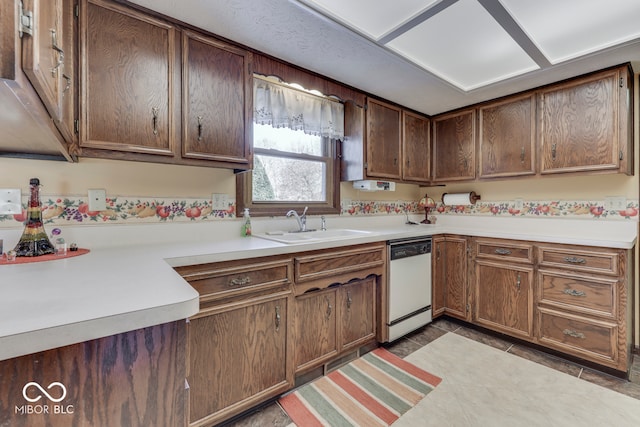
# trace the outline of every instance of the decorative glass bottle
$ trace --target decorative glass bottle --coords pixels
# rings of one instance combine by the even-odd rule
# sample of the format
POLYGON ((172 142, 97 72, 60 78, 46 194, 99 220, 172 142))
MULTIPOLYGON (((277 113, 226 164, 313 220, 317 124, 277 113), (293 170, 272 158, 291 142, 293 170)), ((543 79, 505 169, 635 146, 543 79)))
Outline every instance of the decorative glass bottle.
POLYGON ((54 253, 55 249, 48 237, 44 229, 42 218, 42 209, 39 191, 40 183, 38 178, 32 178, 30 181, 30 196, 27 211, 27 216, 24 231, 18 243, 15 248, 16 256, 21 257, 34 257, 54 253))

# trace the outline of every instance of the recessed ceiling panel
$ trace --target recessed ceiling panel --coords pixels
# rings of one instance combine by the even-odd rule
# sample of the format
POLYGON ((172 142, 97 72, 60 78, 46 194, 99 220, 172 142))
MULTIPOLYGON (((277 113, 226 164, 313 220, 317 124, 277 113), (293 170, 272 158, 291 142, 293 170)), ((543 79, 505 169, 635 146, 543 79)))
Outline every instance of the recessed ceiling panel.
POLYGON ((415 63, 465 91, 470 90, 538 69, 537 65, 476 0, 461 0, 385 45, 415 63))
POLYGON ((298 0, 324 14, 374 40, 378 39, 438 1, 437 0, 313 0, 298 0))
POLYGON ((549 60, 554 64, 604 49, 621 43, 640 38, 640 0, 539 0, 533 1, 511 0, 499 0, 503 5, 549 60))

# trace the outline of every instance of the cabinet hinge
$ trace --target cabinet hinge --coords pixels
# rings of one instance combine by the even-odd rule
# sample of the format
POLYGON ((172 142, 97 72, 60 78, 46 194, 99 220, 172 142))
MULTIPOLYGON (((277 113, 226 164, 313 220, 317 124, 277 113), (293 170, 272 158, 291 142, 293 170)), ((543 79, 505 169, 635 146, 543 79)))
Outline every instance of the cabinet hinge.
POLYGON ((624 158, 624 154, 622 150, 620 150, 619 153, 619 159, 621 162, 624 158))
POLYGON ((620 88, 623 88, 624 86, 624 79, 625 78, 621 77, 619 79, 619 84, 620 88))
POLYGON ((74 122, 74 130, 75 134, 78 134, 79 132, 79 120, 75 119, 74 122))
POLYGON ((77 3, 74 7, 74 15, 77 19, 79 16, 79 6, 77 3))
POLYGON ((33 12, 24 10, 22 0, 19 5, 19 36, 22 37, 25 33, 29 35, 33 35, 33 12))
POLYGON ((368 164, 369 163, 365 162, 363 167, 365 168, 363 169, 367 169, 368 168, 368 164))

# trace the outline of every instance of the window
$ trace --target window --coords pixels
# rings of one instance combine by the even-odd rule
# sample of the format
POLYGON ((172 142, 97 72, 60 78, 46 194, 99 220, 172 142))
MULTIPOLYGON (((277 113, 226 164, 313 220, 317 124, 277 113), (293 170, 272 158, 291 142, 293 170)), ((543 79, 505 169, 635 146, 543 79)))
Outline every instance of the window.
POLYGON ((265 80, 256 77, 254 81, 253 171, 238 175, 238 211, 246 207, 250 208, 253 215, 283 215, 288 209, 300 209, 309 205, 309 214, 339 213, 339 167, 336 154, 338 140, 343 137, 343 106, 332 100, 265 80))

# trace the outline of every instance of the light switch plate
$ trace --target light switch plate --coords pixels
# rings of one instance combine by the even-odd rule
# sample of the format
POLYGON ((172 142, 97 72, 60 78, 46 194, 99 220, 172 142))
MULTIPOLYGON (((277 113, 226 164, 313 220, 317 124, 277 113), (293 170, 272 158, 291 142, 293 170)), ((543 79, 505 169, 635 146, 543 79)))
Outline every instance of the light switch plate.
POLYGON ((524 200, 521 198, 516 198, 514 201, 514 208, 520 210, 522 210, 524 206, 524 200))
POLYGON ((106 189, 89 189, 88 193, 89 211, 101 211, 106 210, 106 189))
POLYGON ((219 193, 213 193, 212 196, 212 209, 215 210, 227 210, 229 206, 229 197, 227 194, 219 193))
POLYGON ((627 208, 627 202, 626 197, 622 196, 609 196, 605 198, 605 210, 623 210, 627 208))
POLYGON ((19 214, 22 212, 21 195, 21 189, 0 189, 0 215, 6 215, 19 214))

